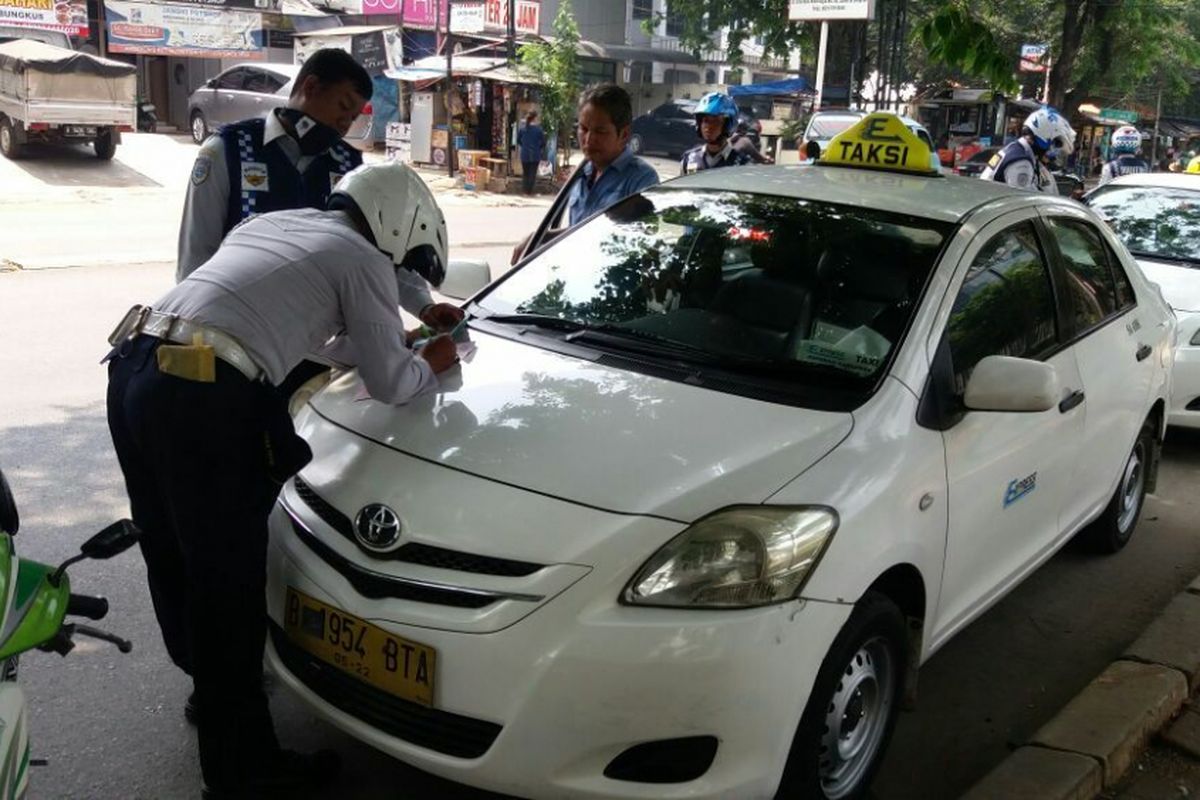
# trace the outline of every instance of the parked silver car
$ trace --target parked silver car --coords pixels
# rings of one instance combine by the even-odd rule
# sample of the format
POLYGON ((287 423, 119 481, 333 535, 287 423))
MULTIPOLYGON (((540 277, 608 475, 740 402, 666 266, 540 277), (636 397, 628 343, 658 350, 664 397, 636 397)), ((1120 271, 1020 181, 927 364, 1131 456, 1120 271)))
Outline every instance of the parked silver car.
MULTIPOLYGON (((263 115, 272 109, 286 105, 294 80, 300 69, 298 65, 279 63, 242 63, 229 68, 208 81, 190 96, 188 116, 192 138, 200 144, 222 125, 263 115)), ((358 149, 369 149, 373 146, 371 106, 369 102, 344 138, 358 149)))

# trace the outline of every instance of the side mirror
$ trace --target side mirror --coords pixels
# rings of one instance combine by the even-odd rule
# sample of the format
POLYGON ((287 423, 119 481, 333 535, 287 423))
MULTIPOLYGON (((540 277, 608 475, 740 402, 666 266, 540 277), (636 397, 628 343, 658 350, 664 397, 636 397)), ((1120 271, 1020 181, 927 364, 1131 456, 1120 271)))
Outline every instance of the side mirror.
POLYGON ((491 282, 491 272, 489 264, 485 260, 471 259, 449 260, 444 280, 437 290, 441 295, 458 300, 464 300, 473 295, 491 282))
POLYGON ((137 542, 140 535, 138 528, 129 520, 121 520, 110 525, 86 541, 81 547, 81 552, 84 557, 99 560, 109 559, 125 551, 137 542))
POLYGON ((208 79, 203 85, 207 88, 212 89, 216 87, 216 78, 208 79))
POLYGON ((1052 365, 1027 359, 995 355, 986 357, 977 364, 967 384, 963 403, 968 409, 978 411, 1040 412, 1054 408, 1059 401, 1060 390, 1056 372, 1052 365))
POLYGON ((19 516, 15 502, 8 484, 1 470, 0 472, 0 531, 7 533, 11 536, 16 534, 19 528, 19 516))

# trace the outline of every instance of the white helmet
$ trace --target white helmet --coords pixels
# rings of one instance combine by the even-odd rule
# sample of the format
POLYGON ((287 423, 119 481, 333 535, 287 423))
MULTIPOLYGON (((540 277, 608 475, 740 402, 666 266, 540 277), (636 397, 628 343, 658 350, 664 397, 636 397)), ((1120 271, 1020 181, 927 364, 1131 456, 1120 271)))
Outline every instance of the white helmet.
POLYGON ((1139 149, 1141 145, 1141 135, 1135 127, 1131 126, 1123 126, 1116 129, 1112 135, 1110 140, 1111 148, 1114 152, 1121 153, 1136 153, 1139 149))
POLYGON ((353 208, 362 215, 373 237, 375 246, 391 257, 395 264, 418 273, 434 286, 439 286, 444 278, 447 259, 447 234, 444 216, 425 182, 406 164, 394 161, 378 164, 362 165, 340 178, 327 204, 330 209, 346 208, 351 200, 353 208))
POLYGON ((1057 110, 1049 106, 1044 106, 1027 116, 1023 128, 1031 133, 1039 150, 1046 151, 1052 155, 1058 152, 1068 154, 1073 152, 1076 134, 1074 130, 1057 110))

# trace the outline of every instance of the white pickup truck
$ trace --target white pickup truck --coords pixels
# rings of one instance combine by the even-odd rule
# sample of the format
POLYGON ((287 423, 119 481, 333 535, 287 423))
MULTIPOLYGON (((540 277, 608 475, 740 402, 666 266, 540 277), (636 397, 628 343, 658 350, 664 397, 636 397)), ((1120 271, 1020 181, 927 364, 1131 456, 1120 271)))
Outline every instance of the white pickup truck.
POLYGON ((136 91, 136 68, 131 65, 27 39, 18 39, 0 44, 0 153, 11 159, 19 158, 26 142, 72 143, 91 142, 99 159, 113 158, 122 131, 135 131, 137 112, 136 91))

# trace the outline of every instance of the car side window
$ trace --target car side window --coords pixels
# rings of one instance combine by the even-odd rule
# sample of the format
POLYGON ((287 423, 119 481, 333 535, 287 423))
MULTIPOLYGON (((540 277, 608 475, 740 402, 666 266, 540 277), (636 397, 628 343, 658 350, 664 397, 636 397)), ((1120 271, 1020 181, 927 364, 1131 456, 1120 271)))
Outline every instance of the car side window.
POLYGON ((247 71, 242 68, 238 68, 225 73, 218 79, 216 88, 227 90, 241 90, 245 81, 247 71))
POLYGON ((245 91, 264 93, 273 93, 277 87, 273 86, 270 74, 260 70, 248 70, 248 74, 243 87, 245 91))
POLYGON ((947 328, 947 337, 954 369, 956 390, 961 394, 976 364, 986 356, 997 355, 1031 358, 1042 357, 1057 341, 1058 335, 1053 290, 1047 264, 1032 223, 1024 222, 993 236, 980 250, 971 264, 953 306, 947 328))
POLYGON ((1104 243, 1104 250, 1111 268, 1116 284, 1116 293, 1119 309, 1123 311, 1136 305, 1136 298, 1130 281, 1120 260, 1108 245, 1104 243))
POLYGON ((1099 234, 1088 225, 1080 221, 1060 218, 1048 220, 1048 225, 1062 255, 1066 271, 1067 285, 1066 290, 1072 301, 1076 331, 1081 332, 1091 329, 1116 312, 1118 308, 1117 290, 1106 252, 1099 234))

